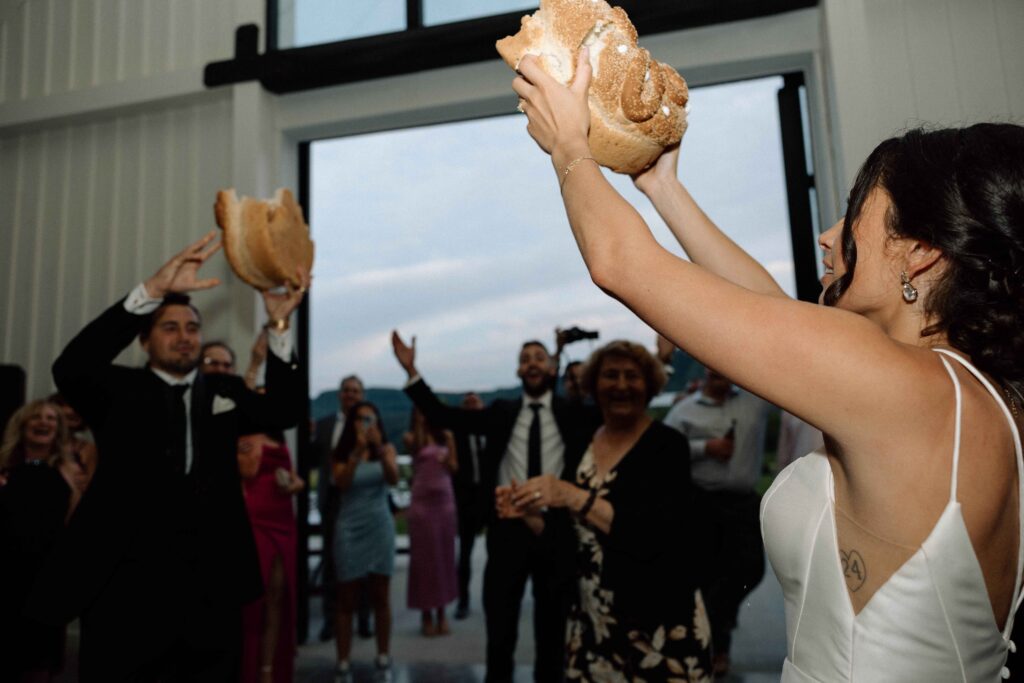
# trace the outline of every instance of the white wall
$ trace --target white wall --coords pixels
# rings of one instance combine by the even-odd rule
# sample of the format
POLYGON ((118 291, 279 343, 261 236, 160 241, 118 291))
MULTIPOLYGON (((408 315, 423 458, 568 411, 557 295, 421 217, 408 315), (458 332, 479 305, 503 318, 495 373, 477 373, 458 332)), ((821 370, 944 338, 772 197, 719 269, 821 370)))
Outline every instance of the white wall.
POLYGON ((907 128, 923 124, 953 126, 989 120, 1024 122, 1024 4, 1023 0, 823 0, 821 5, 833 124, 833 149, 837 162, 837 174, 841 187, 848 187, 862 162, 878 142, 907 128))
MULTIPOLYGON (((510 71, 496 61, 274 98, 253 82, 209 91, 202 87, 202 66, 231 56, 235 26, 264 20, 263 0, 0 0, 0 318, 0 362, 22 364, 28 371, 31 397, 50 392, 49 364, 82 324, 152 271, 175 250, 213 225, 211 206, 217 189, 232 186, 249 195, 268 195, 277 185, 297 186, 297 140, 507 112, 514 108, 510 71)), ((1022 0, 823 0, 818 8, 745 22, 653 36, 640 42, 697 84, 797 69, 807 72, 823 223, 835 220, 856 167, 878 141, 919 119, 947 124, 1024 115, 1024 19, 1022 0)), ((252 291, 232 277, 223 259, 209 269, 228 284, 196 298, 206 314, 208 336, 224 337, 243 353, 259 320, 252 291)), ((138 363, 142 356, 134 350, 124 360, 138 363)))
MULTIPOLYGON (((65 343, 86 323, 149 274, 179 248, 214 227, 212 207, 217 189, 235 184, 250 195, 266 189, 246 185, 270 178, 258 170, 247 134, 267 113, 252 114, 246 107, 263 97, 257 85, 207 91, 202 84, 202 67, 209 61, 231 57, 235 25, 262 13, 262 2, 207 0, 1 0, 0 5, 0 304, 0 361, 26 367, 30 398, 53 390, 48 367, 65 343)), ((252 291, 233 278, 223 258, 209 264, 210 273, 228 282, 223 288, 195 296, 205 314, 208 337, 225 337, 245 351, 256 320, 252 291)), ((141 363, 142 353, 134 347, 121 357, 122 362, 141 363)))

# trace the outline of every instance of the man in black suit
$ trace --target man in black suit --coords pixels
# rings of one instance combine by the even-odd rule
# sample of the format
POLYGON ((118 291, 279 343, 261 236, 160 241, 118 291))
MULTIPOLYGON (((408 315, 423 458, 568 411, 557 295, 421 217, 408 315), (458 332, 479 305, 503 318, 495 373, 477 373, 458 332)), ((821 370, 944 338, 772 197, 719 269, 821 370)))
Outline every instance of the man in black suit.
POLYGON ((562 476, 573 474, 598 422, 587 409, 571 407, 551 392, 557 370, 545 346, 539 341, 526 341, 520 350, 517 374, 521 381, 524 396, 518 400, 496 400, 483 410, 470 410, 443 405, 415 369, 415 337, 410 347, 394 332, 392 338, 396 358, 409 375, 406 392, 432 425, 485 436, 487 441, 481 464, 481 484, 488 529, 487 537, 488 559, 485 570, 483 595, 487 632, 487 683, 509 683, 513 676, 520 607, 527 578, 532 581, 534 601, 535 679, 538 683, 556 683, 563 679, 564 647, 567 591, 571 588, 574 544, 569 516, 563 509, 546 512, 544 531, 538 536, 520 519, 497 519, 494 503, 494 487, 546 473, 562 476))
POLYGON ((52 368, 57 387, 90 424, 103 457, 93 480, 33 597, 33 611, 55 621, 81 614, 80 681, 228 681, 236 676, 241 604, 260 595, 262 584, 256 551, 241 492, 235 452, 239 434, 293 427, 305 401, 287 330, 289 317, 302 298, 309 276, 300 273, 301 285, 281 294, 263 293, 270 329, 266 396, 253 393, 234 375, 203 375, 197 372, 201 342, 201 317, 183 293, 217 286, 217 279, 199 280, 196 271, 218 248, 214 230, 172 258, 158 272, 84 328, 64 350, 52 368), (149 357, 145 368, 128 368, 112 362, 136 336, 149 357))
MULTIPOLYGON (((471 577, 471 559, 476 537, 484 526, 485 517, 482 500, 480 463, 486 447, 486 435, 457 431, 455 437, 458 466, 453 476, 453 488, 456 502, 459 542, 458 569, 459 598, 455 613, 456 620, 468 617, 470 603, 469 588, 471 577)), ((478 393, 468 392, 463 397, 461 408, 469 410, 481 410, 485 407, 478 393)))
MULTIPOLYGON (((353 406, 364 400, 365 390, 362 380, 357 375, 348 375, 341 380, 337 394, 339 408, 336 414, 318 420, 315 425, 311 467, 318 467, 317 503, 321 518, 322 538, 322 554, 321 573, 323 590, 322 605, 324 622, 319 635, 319 641, 325 642, 334 638, 336 610, 336 576, 333 549, 334 532, 339 500, 338 490, 333 484, 333 453, 343 431, 347 414, 353 406)), ((360 595, 358 609, 358 630, 361 637, 371 637, 370 614, 367 592, 363 590, 360 595)))

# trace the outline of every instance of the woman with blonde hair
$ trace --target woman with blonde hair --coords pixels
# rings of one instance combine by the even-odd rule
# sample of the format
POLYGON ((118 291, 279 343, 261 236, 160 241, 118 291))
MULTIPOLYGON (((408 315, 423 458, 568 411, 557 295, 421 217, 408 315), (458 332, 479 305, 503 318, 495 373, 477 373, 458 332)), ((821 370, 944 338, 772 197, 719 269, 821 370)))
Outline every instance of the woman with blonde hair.
POLYGON ((14 413, 6 424, 0 449, 0 474, 5 475, 25 462, 42 462, 48 465, 57 464, 66 453, 69 442, 69 434, 59 406, 47 400, 37 399, 23 406, 14 413))
POLYGON ((81 496, 86 474, 71 456, 69 436, 60 407, 46 400, 34 400, 21 408, 8 420, 0 449, 0 471, 4 480, 0 490, 0 546, 4 552, 4 562, 0 563, 0 583, 4 588, 4 605, 0 612, 0 681, 48 681, 62 669, 64 656, 64 627, 41 624, 22 614, 26 599, 53 544, 81 496))

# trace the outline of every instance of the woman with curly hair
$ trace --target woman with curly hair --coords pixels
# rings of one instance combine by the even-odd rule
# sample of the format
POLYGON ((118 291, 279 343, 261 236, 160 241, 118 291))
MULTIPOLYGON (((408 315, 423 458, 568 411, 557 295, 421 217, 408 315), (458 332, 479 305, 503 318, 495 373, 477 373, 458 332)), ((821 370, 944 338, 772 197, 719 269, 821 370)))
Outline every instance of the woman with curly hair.
POLYGON ((762 527, 768 554, 786 597, 788 648, 783 681, 994 681, 1004 674, 1014 614, 1021 597, 1022 533, 1021 389, 1024 382, 1024 127, 1006 124, 978 124, 964 129, 914 130, 881 143, 868 158, 853 185, 845 218, 819 237, 825 267, 821 306, 788 299, 767 272, 709 221, 676 177, 678 150, 671 150, 633 180, 681 241, 691 261, 681 260, 658 245, 639 214, 611 187, 589 157, 587 93, 591 67, 583 49, 571 86, 558 85, 531 56, 523 59, 513 88, 523 98, 529 133, 552 158, 574 235, 593 280, 687 353, 825 432, 825 449, 798 460, 781 473, 762 503, 762 527))
POLYGON ((696 532, 687 437, 647 415, 648 402, 663 389, 667 378, 661 364, 640 344, 615 340, 594 352, 584 367, 581 385, 586 394, 593 397, 604 421, 568 481, 547 474, 496 490, 500 516, 522 517, 535 532, 543 530, 543 509, 566 508, 575 515, 577 586, 573 593, 566 637, 566 673, 568 680, 648 682, 674 680, 711 681, 710 627, 698 583, 707 558, 696 532))

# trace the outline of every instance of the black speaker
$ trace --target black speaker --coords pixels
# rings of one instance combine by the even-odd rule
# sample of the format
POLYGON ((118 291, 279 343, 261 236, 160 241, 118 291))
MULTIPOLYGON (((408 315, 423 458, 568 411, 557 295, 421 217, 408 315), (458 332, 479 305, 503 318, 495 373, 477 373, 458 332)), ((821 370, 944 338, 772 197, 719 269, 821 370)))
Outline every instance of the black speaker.
POLYGON ((26 373, 20 366, 7 364, 0 364, 0 434, 11 415, 25 403, 26 395, 26 373))

